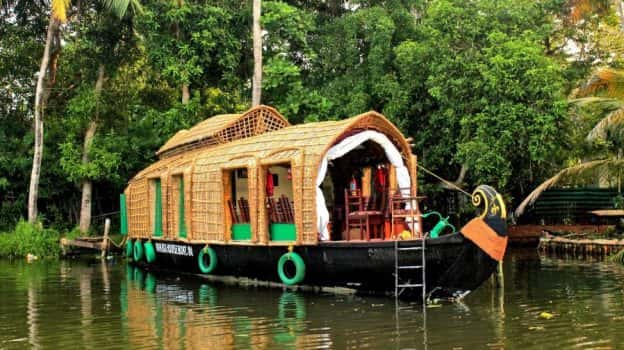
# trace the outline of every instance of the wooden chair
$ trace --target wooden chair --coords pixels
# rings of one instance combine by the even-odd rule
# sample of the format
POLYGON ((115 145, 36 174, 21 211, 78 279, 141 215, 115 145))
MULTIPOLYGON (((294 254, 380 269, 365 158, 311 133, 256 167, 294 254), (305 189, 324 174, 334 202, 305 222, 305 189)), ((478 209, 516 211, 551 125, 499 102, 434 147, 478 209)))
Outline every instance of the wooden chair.
POLYGON ((228 200, 227 203, 229 208, 232 221, 232 223, 239 223, 240 221, 240 219, 238 215, 235 207, 232 201, 228 200))
POLYGON ((249 223, 250 221, 249 205, 248 200, 244 199, 246 198, 241 197, 239 201, 238 200, 241 219, 243 223, 249 223))
POLYGON ((345 191, 345 224, 347 240, 350 239, 350 230, 357 227, 360 231, 360 236, 362 240, 370 240, 371 236, 374 238, 375 236, 380 235, 381 227, 383 224, 383 213, 378 210, 371 210, 368 207, 368 201, 362 197, 361 190, 351 191, 347 189, 345 191))

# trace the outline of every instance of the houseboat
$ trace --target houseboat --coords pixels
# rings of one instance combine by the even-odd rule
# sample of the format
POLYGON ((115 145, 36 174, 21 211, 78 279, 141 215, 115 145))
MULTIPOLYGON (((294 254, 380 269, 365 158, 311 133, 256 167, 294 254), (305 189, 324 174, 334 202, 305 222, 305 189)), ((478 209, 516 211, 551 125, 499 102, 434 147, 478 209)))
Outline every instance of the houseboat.
POLYGON ((272 285, 347 289, 364 294, 381 294, 416 299, 426 294, 437 297, 455 297, 465 295, 479 286, 494 272, 506 249, 506 209, 501 196, 489 186, 480 185, 471 196, 476 209, 475 217, 457 231, 438 213, 421 213, 417 182, 417 161, 405 136, 383 115, 372 111, 348 119, 292 125, 275 109, 267 106, 257 106, 243 113, 213 116, 187 130, 180 130, 157 151, 159 160, 136 175, 120 197, 121 232, 127 235, 126 254, 135 264, 151 268, 222 277, 236 277, 268 282, 272 285), (423 230, 423 218, 441 218, 433 228, 423 230))

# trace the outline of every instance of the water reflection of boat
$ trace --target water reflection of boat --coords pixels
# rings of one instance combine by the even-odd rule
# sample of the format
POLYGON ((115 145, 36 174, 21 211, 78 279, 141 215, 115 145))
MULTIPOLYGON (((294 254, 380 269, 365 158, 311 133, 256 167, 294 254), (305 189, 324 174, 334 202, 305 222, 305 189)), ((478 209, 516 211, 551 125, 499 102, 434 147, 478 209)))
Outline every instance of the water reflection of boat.
POLYGON ((187 284, 157 279, 150 271, 146 274, 135 274, 136 268, 129 265, 130 272, 121 289, 121 310, 124 321, 124 333, 130 343, 135 339, 141 342, 140 346, 161 347, 168 349, 187 348, 228 349, 247 348, 272 348, 285 345, 295 346, 306 341, 306 300, 300 295, 287 291, 280 294, 264 295, 270 298, 262 309, 251 309, 241 306, 240 296, 223 295, 219 296, 219 290, 211 284, 187 284), (152 343, 145 344, 146 339, 152 343))
MULTIPOLYGON (((214 276, 232 276, 279 283, 274 284, 348 289, 371 294, 393 294, 397 285, 423 285, 422 266, 425 261, 427 290, 441 296, 463 295, 475 289, 493 273, 507 246, 505 217, 506 211, 500 195, 489 186, 479 186, 473 195, 473 203, 481 208, 481 214, 456 232, 437 235, 446 227, 442 219, 426 237, 421 220, 429 214, 420 214, 416 182, 416 160, 406 139, 392 123, 378 113, 370 112, 345 120, 291 126, 274 108, 259 106, 241 114, 216 116, 174 136, 157 152, 161 159, 135 176, 121 197, 122 231, 129 234, 127 253, 135 262, 161 268, 214 276), (426 242, 426 252, 421 251, 423 238, 426 242)), ((421 297, 420 290, 408 289, 401 296, 407 298, 421 297)))

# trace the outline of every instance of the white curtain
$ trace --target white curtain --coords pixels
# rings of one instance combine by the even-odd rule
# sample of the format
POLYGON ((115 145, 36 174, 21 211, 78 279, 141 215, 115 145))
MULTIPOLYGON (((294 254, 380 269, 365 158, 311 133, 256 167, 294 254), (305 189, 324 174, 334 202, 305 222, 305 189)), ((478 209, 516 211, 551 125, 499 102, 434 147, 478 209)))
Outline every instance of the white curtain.
POLYGON ((387 158, 396 169, 397 183, 403 196, 409 196, 410 192, 411 182, 408 169, 406 167, 399 151, 389 139, 383 134, 376 131, 369 130, 348 137, 343 140, 329 149, 321 162, 318 175, 316 181, 316 193, 317 223, 320 240, 329 240, 329 234, 327 226, 330 218, 323 193, 320 187, 326 175, 327 171, 328 161, 340 158, 354 149, 367 141, 372 141, 378 144, 383 148, 387 158))

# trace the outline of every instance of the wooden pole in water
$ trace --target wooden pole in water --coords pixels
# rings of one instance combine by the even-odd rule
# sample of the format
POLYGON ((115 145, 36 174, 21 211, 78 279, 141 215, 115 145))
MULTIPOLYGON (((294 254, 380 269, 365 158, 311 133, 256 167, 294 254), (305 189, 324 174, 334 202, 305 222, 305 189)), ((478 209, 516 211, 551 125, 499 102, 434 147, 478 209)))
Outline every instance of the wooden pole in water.
POLYGON ((105 221, 104 234, 103 241, 101 247, 102 251, 101 252, 101 258, 105 258, 109 247, 109 234, 111 220, 108 217, 105 221))

